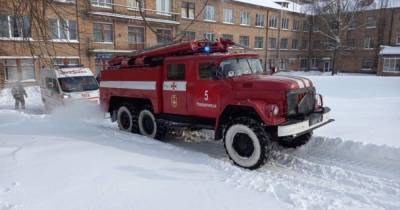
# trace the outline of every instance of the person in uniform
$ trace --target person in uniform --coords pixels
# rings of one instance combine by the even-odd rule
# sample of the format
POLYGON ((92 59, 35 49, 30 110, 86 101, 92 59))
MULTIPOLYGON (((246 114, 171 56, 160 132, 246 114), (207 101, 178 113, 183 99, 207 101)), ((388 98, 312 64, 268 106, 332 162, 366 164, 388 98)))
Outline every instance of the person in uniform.
POLYGON ((25 109, 25 96, 26 98, 28 97, 26 92, 23 86, 20 81, 17 81, 13 87, 12 88, 11 92, 15 101, 15 109, 19 109, 19 104, 21 104, 21 108, 24 109, 25 109))

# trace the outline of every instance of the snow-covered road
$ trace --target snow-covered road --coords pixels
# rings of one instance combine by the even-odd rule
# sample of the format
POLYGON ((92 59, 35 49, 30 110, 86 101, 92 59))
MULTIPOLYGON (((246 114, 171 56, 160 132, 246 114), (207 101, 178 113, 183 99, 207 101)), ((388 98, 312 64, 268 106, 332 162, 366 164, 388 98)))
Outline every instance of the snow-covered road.
POLYGON ((28 104, 29 110, 25 113, 13 111, 6 93, 0 93, 0 209, 179 209, 385 209, 400 209, 400 128, 400 115, 396 110, 400 105, 400 78, 353 77, 311 77, 334 111, 333 116, 336 122, 316 132, 316 136, 306 145, 298 149, 286 150, 276 146, 272 161, 256 171, 249 171, 233 166, 225 155, 222 143, 205 139, 190 141, 171 139, 167 144, 133 134, 120 132, 115 125, 103 119, 98 108, 90 105, 59 110, 53 115, 44 115, 35 88, 29 91, 32 96, 28 104), (350 86, 360 86, 361 92, 345 90, 350 86), (382 113, 370 112, 371 109, 382 113))

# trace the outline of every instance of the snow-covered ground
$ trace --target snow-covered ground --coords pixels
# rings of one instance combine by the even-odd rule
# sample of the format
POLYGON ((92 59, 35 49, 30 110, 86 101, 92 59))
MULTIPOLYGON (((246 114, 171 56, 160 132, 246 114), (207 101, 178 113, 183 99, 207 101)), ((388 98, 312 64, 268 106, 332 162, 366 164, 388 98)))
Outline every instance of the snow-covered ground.
POLYGON ((270 162, 258 170, 250 171, 233 166, 225 155, 222 143, 208 140, 185 141, 172 139, 165 143, 133 134, 120 132, 116 125, 104 119, 98 107, 89 104, 56 110, 52 115, 44 115, 37 87, 29 88, 26 113, 12 110, 13 102, 7 89, 0 92, 0 209, 199 209, 400 209, 400 111, 400 78, 365 76, 318 76, 309 76, 317 86, 319 92, 325 96, 326 104, 332 108, 332 116, 337 121, 316 131, 315 136, 308 144, 298 149, 287 150, 277 147, 270 162))

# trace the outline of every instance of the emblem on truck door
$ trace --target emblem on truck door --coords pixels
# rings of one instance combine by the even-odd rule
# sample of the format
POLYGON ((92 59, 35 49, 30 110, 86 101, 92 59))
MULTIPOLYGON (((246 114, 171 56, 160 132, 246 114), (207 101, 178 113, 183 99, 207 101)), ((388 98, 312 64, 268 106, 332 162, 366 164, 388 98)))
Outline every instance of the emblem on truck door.
POLYGON ((171 106, 174 108, 178 107, 177 106, 177 96, 176 95, 172 95, 171 98, 171 106))

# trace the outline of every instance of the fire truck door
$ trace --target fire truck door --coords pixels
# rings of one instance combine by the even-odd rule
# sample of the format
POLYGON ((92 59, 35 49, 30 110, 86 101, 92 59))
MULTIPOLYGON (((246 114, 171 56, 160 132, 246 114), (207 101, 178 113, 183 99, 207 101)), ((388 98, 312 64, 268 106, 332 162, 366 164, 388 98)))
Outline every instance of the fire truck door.
POLYGON ((220 81, 216 77, 216 72, 218 67, 215 63, 208 61, 203 61, 195 64, 196 71, 195 79, 191 82, 189 90, 189 95, 191 95, 188 100, 190 100, 189 105, 190 112, 195 116, 210 117, 214 117, 218 114, 220 95, 220 81))
POLYGON ((184 115, 188 115, 187 108, 187 98, 186 84, 187 86, 186 77, 186 68, 187 70, 186 64, 180 63, 166 63, 165 68, 166 68, 164 72, 167 72, 163 75, 165 76, 163 84, 163 105, 165 113, 184 115))

